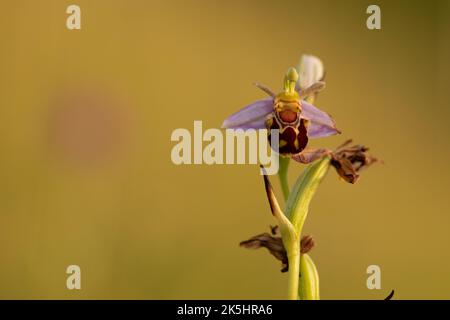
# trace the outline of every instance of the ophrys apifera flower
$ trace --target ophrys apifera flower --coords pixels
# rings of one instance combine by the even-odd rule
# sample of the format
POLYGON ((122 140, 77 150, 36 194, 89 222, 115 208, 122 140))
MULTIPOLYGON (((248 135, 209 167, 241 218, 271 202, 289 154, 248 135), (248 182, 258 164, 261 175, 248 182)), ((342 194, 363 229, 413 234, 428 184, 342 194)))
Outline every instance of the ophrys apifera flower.
POLYGON ((359 176, 360 171, 378 160, 367 153, 368 148, 361 145, 350 146, 351 139, 333 151, 327 148, 308 148, 309 139, 325 137, 340 133, 330 115, 314 106, 317 95, 325 86, 324 80, 324 68, 320 58, 303 54, 299 66, 300 77, 296 69, 290 67, 284 78, 283 91, 277 94, 264 85, 256 84, 256 86, 268 94, 269 98, 259 100, 238 111, 225 120, 222 127, 229 129, 243 130, 252 129, 266 129, 270 132, 279 132, 278 149, 274 139, 272 147, 280 156, 280 169, 278 173, 284 198, 284 208, 280 205, 263 166, 261 168, 263 174, 265 190, 272 214, 278 223, 278 228, 272 228, 272 233, 262 233, 240 243, 242 247, 254 249, 264 247, 278 260, 282 262, 282 272, 288 272, 288 299, 320 299, 318 271, 309 253, 314 244, 312 237, 303 235, 303 227, 307 218, 310 204, 319 186, 327 174, 329 168, 334 167, 340 178, 349 183, 355 183, 359 176), (307 166, 291 188, 288 182, 287 175, 290 159, 303 163, 312 163, 307 166))
POLYGON ((303 152, 308 153, 306 148, 308 144, 309 138, 316 138, 325 137, 340 133, 330 115, 304 100, 305 98, 314 94, 324 89, 326 83, 318 81, 306 88, 297 90, 296 85, 299 79, 298 71, 294 68, 290 68, 287 72, 284 79, 283 91, 277 94, 265 86, 258 84, 255 85, 268 94, 270 98, 259 100, 243 108, 226 119, 223 123, 222 127, 232 129, 279 129, 279 153, 283 156, 293 157, 295 161, 305 162, 305 159, 310 160, 316 160, 309 157, 298 157, 303 152))

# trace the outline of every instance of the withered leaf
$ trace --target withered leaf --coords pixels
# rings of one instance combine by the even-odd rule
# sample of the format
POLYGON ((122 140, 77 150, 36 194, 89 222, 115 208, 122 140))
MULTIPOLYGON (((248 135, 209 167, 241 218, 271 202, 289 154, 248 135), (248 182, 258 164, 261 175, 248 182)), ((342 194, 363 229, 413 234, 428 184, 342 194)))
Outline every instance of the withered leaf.
MULTIPOLYGON (((278 234, 278 227, 276 226, 271 228, 271 234, 267 233, 262 233, 240 243, 240 246, 245 248, 252 249, 266 248, 270 253, 273 256, 282 263, 282 267, 281 272, 288 272, 288 259, 286 251, 283 244, 282 239, 278 234)), ((315 244, 314 239, 308 235, 303 237, 300 242, 301 250, 300 248, 301 254, 309 252, 313 248, 315 244)))

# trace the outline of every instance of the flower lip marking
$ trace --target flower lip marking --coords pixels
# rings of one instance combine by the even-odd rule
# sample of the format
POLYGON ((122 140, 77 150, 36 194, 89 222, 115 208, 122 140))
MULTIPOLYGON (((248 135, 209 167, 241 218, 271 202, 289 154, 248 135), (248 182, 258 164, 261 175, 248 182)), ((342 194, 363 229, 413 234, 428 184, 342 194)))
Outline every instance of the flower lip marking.
POLYGON ((289 110, 283 110, 285 111, 278 112, 277 116, 278 114, 279 119, 285 123, 293 123, 298 119, 298 115, 296 112, 289 110))
POLYGON ((301 109, 301 104, 299 100, 295 99, 291 100, 287 100, 285 97, 278 95, 274 101, 274 113, 277 118, 277 120, 283 124, 288 125, 293 125, 298 124, 298 120, 300 119, 301 109))

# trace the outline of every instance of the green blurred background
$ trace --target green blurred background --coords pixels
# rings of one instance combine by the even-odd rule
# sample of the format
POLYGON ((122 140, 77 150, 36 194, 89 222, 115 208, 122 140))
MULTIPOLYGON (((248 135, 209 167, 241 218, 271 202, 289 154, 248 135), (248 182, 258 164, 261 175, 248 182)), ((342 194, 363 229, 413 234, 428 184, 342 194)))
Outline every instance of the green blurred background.
MULTIPOLYGON (((318 245, 311 254, 320 272, 322 299, 382 299, 394 288, 396 299, 450 299, 450 207, 449 138, 450 1, 143 1, 75 1, 82 11, 82 30, 66 30, 66 9, 73 1, 19 1, 1 1, 0 33, 0 298, 203 299, 283 299, 286 295, 286 275, 279 272, 281 265, 263 250, 253 251, 238 248, 239 241, 268 230, 273 221, 256 165, 175 166, 170 160, 172 130, 192 127, 194 120, 203 120, 205 128, 219 127, 226 116, 252 101, 265 96, 251 84, 257 80, 279 90, 285 69, 297 64, 302 52, 318 55, 326 67, 327 88, 320 96, 316 104, 333 115, 344 135, 312 141, 311 145, 334 147, 349 137, 367 145, 385 162, 366 171, 357 185, 345 184, 331 170, 312 203, 305 231, 314 236, 318 245), (82 290, 66 290, 66 266, 77 263, 82 269, 82 290), (382 30, 369 31, 366 27, 366 6, 377 3, 381 7, 382 30), (382 267, 382 290, 366 289, 366 267, 374 263, 382 267)), ((290 179, 292 183, 303 167, 291 166, 290 179)), ((272 180, 281 199, 277 180, 272 180)))

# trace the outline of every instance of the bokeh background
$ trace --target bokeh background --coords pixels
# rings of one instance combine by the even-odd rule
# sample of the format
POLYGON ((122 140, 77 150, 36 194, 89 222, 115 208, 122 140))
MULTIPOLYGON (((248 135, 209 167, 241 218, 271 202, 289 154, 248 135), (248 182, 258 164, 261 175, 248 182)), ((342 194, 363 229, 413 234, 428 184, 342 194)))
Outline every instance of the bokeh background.
MULTIPOLYGON (((318 245, 311 254, 320 272, 322 299, 382 299, 394 288, 396 299, 450 299, 450 200, 449 145, 450 1, 191 1, 75 1, 82 11, 82 30, 66 30, 66 9, 73 1, 16 1, 1 2, 0 22, 0 298, 56 299, 283 299, 286 294, 286 275, 279 272, 281 265, 263 250, 252 251, 239 248, 238 242, 266 230, 273 223, 256 165, 205 165, 175 166, 170 160, 172 130, 180 127, 192 130, 193 120, 202 120, 205 128, 219 128, 224 118, 241 107, 265 95, 251 85, 258 80, 278 91, 286 68, 297 64, 302 53, 317 54, 325 63, 327 86, 316 104, 333 115, 343 135, 312 141, 312 145, 334 147, 349 137, 367 145, 386 163, 367 170, 357 185, 345 184, 331 170, 313 201, 304 231, 314 236, 318 245), (72 263, 82 267, 82 290, 66 290, 66 269, 72 263), (381 5, 382 30, 369 31, 366 27, 366 7, 371 4, 381 5), (366 268, 373 263, 382 267, 382 290, 366 289, 366 268)), ((289 178, 293 182, 304 167, 292 165, 289 178)), ((272 180, 281 199, 277 179, 272 180)))

